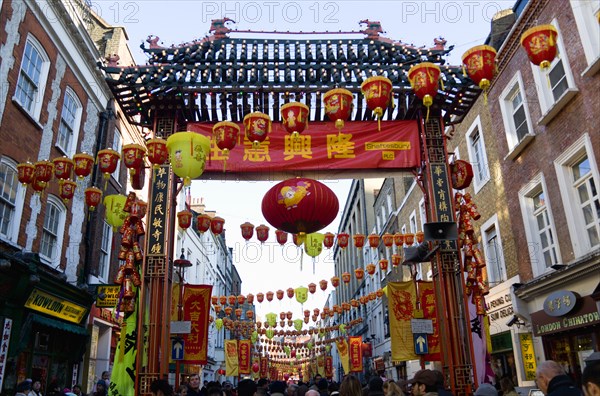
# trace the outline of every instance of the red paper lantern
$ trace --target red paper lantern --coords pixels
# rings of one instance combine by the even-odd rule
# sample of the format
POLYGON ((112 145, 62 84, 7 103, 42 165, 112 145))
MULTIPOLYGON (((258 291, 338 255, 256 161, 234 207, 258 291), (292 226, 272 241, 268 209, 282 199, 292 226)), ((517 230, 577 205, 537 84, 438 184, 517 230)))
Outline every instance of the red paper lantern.
POLYGON ((429 62, 422 62, 416 65, 415 65, 409 70, 408 75, 409 81, 414 92, 417 97, 422 100, 427 109, 427 115, 426 119, 428 119, 429 109, 433 103, 433 99, 437 94, 439 78, 440 78, 440 70, 438 66, 429 62))
POLYGON ((388 267, 388 260, 386 259, 383 259, 379 260, 379 266, 382 271, 387 271, 388 267))
POLYGON ((235 311, 234 311, 237 318, 240 319, 242 315, 243 310, 240 308, 236 308, 235 311))
POLYGON ((309 291, 312 295, 313 294, 316 292, 316 284, 314 283, 310 283, 308 286, 309 291))
POLYGON ((462 56, 462 61, 466 68, 467 75, 484 91, 484 97, 487 101, 487 92, 489 88, 496 71, 495 56, 496 58, 496 51, 493 47, 486 45, 478 45, 466 51, 462 56))
POLYGON ((227 297, 227 301, 229 305, 235 305, 237 299, 236 296, 232 295, 230 295, 227 297))
POLYGON ((63 180, 59 185, 59 195, 62 200, 66 204, 73 198, 77 184, 74 182, 70 180, 63 180))
POLYGON ((385 247, 387 248, 391 248, 393 246, 394 242, 394 237, 392 234, 388 233, 384 233, 381 238, 385 247))
POLYGON ((35 175, 35 167, 32 163, 28 162, 26 163, 22 163, 17 165, 18 179, 21 184, 25 186, 33 182, 35 175))
POLYGON ((53 159, 54 171, 54 176, 58 179, 60 184, 65 180, 70 179, 74 166, 74 161, 67 157, 65 156, 53 159))
POLYGON ((539 66, 543 70, 548 69, 557 54, 557 39, 558 33, 556 28, 550 24, 542 25, 531 27, 521 35, 520 41, 528 56, 530 61, 535 65, 539 66))
POLYGON ((226 306, 224 309, 224 311, 226 315, 226 316, 230 316, 233 311, 233 308, 230 306, 226 306))
POLYGON ((277 242, 281 245, 283 246, 286 243, 288 239, 288 233, 287 233, 284 231, 279 230, 275 230, 276 238, 277 242))
POLYGON ((211 221, 212 220, 210 216, 204 213, 197 216, 197 221, 196 225, 197 229, 201 234, 209 230, 210 229, 211 221))
POLYGON ((293 234, 292 237, 293 243, 298 247, 299 247, 304 243, 305 239, 305 234, 293 234))
POLYGON ((380 122, 384 111, 390 103, 392 91, 392 83, 388 78, 381 76, 373 76, 366 79, 361 85, 361 90, 365 98, 368 108, 374 112, 378 120, 378 129, 380 129, 380 122))
POLYGON ((342 274, 342 281, 346 284, 348 284, 350 282, 351 278, 351 276, 349 272, 345 272, 343 273, 342 274))
POLYGON ((376 270, 376 266, 374 264, 370 263, 366 265, 366 270, 369 275, 373 275, 374 274, 376 270))
POLYGON ((335 125, 339 133, 344 126, 344 123, 351 115, 353 104, 353 96, 350 91, 342 88, 336 88, 331 90, 330 90, 323 95, 323 99, 325 106, 325 112, 330 120, 334 121, 335 125))
POLYGON ((337 240, 338 246, 342 249, 343 249, 347 248, 349 241, 349 234, 345 233, 339 233, 337 236, 337 240))
POLYGON ((328 232, 324 234, 323 245, 328 249, 330 249, 333 245, 335 236, 333 233, 329 232, 328 232))
POLYGON ((191 225, 192 219, 192 212, 188 210, 184 210, 177 213, 177 216, 179 227, 183 229, 183 230, 187 230, 191 225))
POLYGON ((246 299, 247 298, 243 295, 238 295, 237 297, 237 301, 239 305, 243 305, 245 303, 246 299))
POLYGON ((339 286, 340 282, 340 278, 336 276, 333 276, 330 280, 333 287, 336 288, 339 286))
POLYGON ((169 157, 169 153, 167 147, 167 140, 160 138, 154 138, 146 141, 147 151, 147 156, 154 169, 158 168, 166 162, 169 157))
POLYGON ((253 112, 248 114, 244 118, 243 123, 244 125, 246 138, 252 143, 253 148, 258 148, 262 142, 266 139, 271 130, 271 121, 270 117, 266 114, 258 112, 253 112))
POLYGON ((252 367, 252 371, 255 373, 257 373, 258 372, 260 368, 258 363, 253 363, 252 367))
POLYGON ((78 153, 73 156, 73 160, 75 164, 74 169, 74 173, 79 177, 77 178, 82 179, 90 174, 93 166, 94 160, 93 156, 86 153, 78 153))
POLYGON ((278 300, 282 300, 284 295, 284 291, 280 289, 276 291, 276 295, 278 300))
POLYGON ((102 195, 102 191, 98 188, 94 187, 89 187, 85 189, 84 193, 86 205, 88 205, 90 211, 94 211, 96 207, 97 207, 101 200, 102 195))
POLYGON ((365 272, 363 268, 358 268, 354 270, 357 280, 362 280, 364 278, 365 272))
POLYGON ((290 287, 286 291, 288 298, 293 298, 295 293, 294 289, 290 287))
POLYGON ((227 297, 223 295, 219 297, 219 301, 221 305, 225 305, 227 302, 227 297))
POLYGON ((328 284, 327 280, 321 280, 320 282, 319 280, 319 285, 321 290, 324 291, 327 289, 328 284))
POLYGON ((258 292, 260 293, 257 293, 256 297, 258 302, 261 303, 264 301, 264 294, 262 292, 258 292))
POLYGON ((423 242, 424 242, 424 232, 422 231, 417 231, 415 234, 415 238, 417 243, 420 244, 423 242))
POLYGON ((254 225, 249 222, 246 222, 240 225, 242 237, 247 241, 248 241, 252 238, 254 231, 254 225))
POLYGON ((110 176, 116 169, 120 158, 120 154, 111 148, 99 150, 97 160, 100 172, 104 173, 104 179, 108 180, 110 176))
POLYGON ((406 234, 405 235, 405 242, 407 246, 410 246, 414 244, 414 234, 410 233, 406 234))
POLYGON ((293 138, 297 138, 306 128, 308 124, 309 107, 302 103, 298 102, 290 102, 281 106, 280 113, 281 111, 282 124, 285 130, 292 135, 293 138))
POLYGON ((218 235, 219 235, 223 232, 225 220, 222 218, 218 216, 215 217, 211 219, 210 228, 213 234, 218 235))
POLYGON ((271 188, 265 195, 262 202, 262 211, 265 218, 273 227, 294 234, 307 234, 317 232, 331 223, 337 215, 339 208, 338 199, 330 188, 316 180, 304 178, 294 178, 279 183, 271 188))
POLYGON ((217 305, 218 303, 218 296, 213 296, 215 295, 211 296, 211 304, 213 305, 217 305))
POLYGON ((473 167, 469 162, 462 160, 457 160, 450 165, 451 179, 452 187, 457 190, 460 190, 468 187, 471 183, 474 176, 473 167))
POLYGON ((272 291, 268 291, 266 294, 266 298, 268 302, 271 302, 273 300, 274 294, 272 291))
POLYGON ((247 319, 251 320, 254 316, 254 312, 251 310, 247 310, 245 313, 247 319))
POLYGON ((53 174, 53 163, 47 160, 37 161, 34 165, 35 171, 35 179, 36 183, 43 188, 45 188, 47 184, 51 179, 53 174))
POLYGON ((380 242, 380 238, 378 234, 374 233, 373 233, 368 236, 368 238, 369 244, 371 248, 376 248, 378 247, 380 242))
POLYGON ((224 162, 223 163, 223 171, 227 170, 226 169, 226 162, 229 158, 230 151, 236 146, 239 136, 240 129, 238 125, 232 122, 228 121, 223 121, 218 123, 213 126, 213 134, 215 141, 216 146, 223 151, 224 162))
POLYGON ((144 158, 146 154, 146 149, 142 146, 137 144, 131 143, 123 146, 122 151, 123 157, 123 162, 125 167, 129 169, 130 176, 132 177, 143 168, 144 162, 144 158))
POLYGON ((365 240, 366 238, 364 234, 354 234, 353 237, 354 244, 356 248, 361 249, 364 247, 365 240))
POLYGON ((256 228, 257 239, 262 243, 263 243, 268 240, 269 229, 266 225, 262 224, 257 227, 256 228))
POLYGON ((251 293, 249 293, 246 297, 246 299, 248 303, 249 304, 253 304, 254 300, 254 295, 251 293))
POLYGON ((394 233, 394 244, 398 247, 399 247, 403 246, 405 239, 404 234, 400 233, 396 233, 395 235, 394 233))

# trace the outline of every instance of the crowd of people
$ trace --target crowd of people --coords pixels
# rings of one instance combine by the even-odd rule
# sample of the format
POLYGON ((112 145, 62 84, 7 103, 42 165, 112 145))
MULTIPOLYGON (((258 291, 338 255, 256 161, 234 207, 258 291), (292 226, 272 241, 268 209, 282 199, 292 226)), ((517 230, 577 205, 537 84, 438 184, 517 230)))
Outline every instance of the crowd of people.
POLYGON ((41 389, 41 381, 38 379, 27 379, 21 382, 17 386, 17 391, 16 396, 108 396, 108 392, 110 383, 110 374, 108 371, 104 371, 101 376, 101 378, 95 384, 92 392, 88 395, 85 394, 82 390, 82 386, 78 384, 74 385, 70 388, 60 386, 56 381, 52 381, 48 387, 46 393, 43 393, 41 389))

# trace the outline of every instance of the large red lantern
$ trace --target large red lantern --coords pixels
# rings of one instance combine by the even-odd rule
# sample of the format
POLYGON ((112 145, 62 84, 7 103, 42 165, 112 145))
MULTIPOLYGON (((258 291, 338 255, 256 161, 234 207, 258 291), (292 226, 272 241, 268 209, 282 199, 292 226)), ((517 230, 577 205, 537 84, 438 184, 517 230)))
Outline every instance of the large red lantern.
POLYGON ((545 25, 541 25, 530 28, 521 35, 520 41, 528 56, 530 61, 535 65, 539 66, 543 70, 548 69, 557 54, 557 37, 558 33, 556 28, 550 24, 545 25))
POLYGON ((102 191, 99 188, 95 187, 88 187, 90 188, 86 188, 84 193, 86 205, 88 205, 90 211, 94 211, 96 207, 97 207, 101 200, 102 195, 102 191))
POLYGON ((59 184, 62 184, 63 181, 71 178, 71 174, 73 170, 74 166, 74 161, 67 157, 64 156, 53 159, 54 171, 54 176, 59 180, 59 184))
POLYGON ((218 123, 213 126, 213 134, 215 141, 216 146, 223 151, 224 162, 223 163, 223 171, 227 170, 226 169, 226 162, 229 157, 229 153, 236 145, 238 140, 240 129, 238 125, 232 122, 228 121, 223 121, 218 123))
POLYGON ((222 218, 218 216, 215 217, 211 219, 210 228, 213 234, 218 235, 219 235, 223 232, 225 220, 222 218))
POLYGON ((262 202, 262 211, 265 218, 270 224, 276 228, 290 233, 303 235, 317 232, 331 223, 337 215, 339 208, 339 201, 331 189, 319 181, 305 178, 294 178, 279 183, 270 189, 265 195, 262 202))
POLYGON ((495 59, 496 55, 496 51, 493 47, 486 45, 478 45, 466 51, 462 57, 462 61, 466 68, 466 71, 475 84, 477 84, 483 91, 485 100, 487 101, 487 92, 489 88, 496 71, 495 59))
POLYGON ((271 121, 270 117, 266 114, 258 112, 253 112, 248 114, 244 118, 243 123, 244 125, 246 138, 252 143, 253 148, 258 148, 262 142, 266 139, 271 130, 271 121))
POLYGON ((328 232, 324 234, 323 245, 328 249, 329 249, 333 246, 334 242, 335 235, 333 233, 329 232, 328 232))
POLYGON ((34 165, 35 169, 35 181, 43 188, 45 188, 47 184, 51 179, 53 174, 53 163, 47 160, 37 161, 34 165))
POLYGON ((147 156, 149 161, 153 164, 153 168, 156 169, 165 163, 169 157, 169 153, 167 147, 167 140, 160 138, 154 138, 146 141, 147 151, 147 156))
POLYGON ((77 178, 82 179, 90 174, 93 166, 94 161, 94 157, 86 153, 78 153, 73 156, 73 160, 75 164, 74 173, 79 177, 77 178))
POLYGON ((20 183, 24 186, 33 182, 35 175, 35 167, 32 163, 28 162, 26 163, 22 163, 17 165, 18 179, 20 183))
POLYGON ((323 95, 323 99, 325 106, 325 112, 330 120, 334 121, 335 125, 339 132, 344 127, 344 123, 351 115, 353 104, 353 96, 350 91, 342 88, 336 88, 331 90, 330 90, 323 95))
POLYGON ((422 62, 416 65, 415 65, 409 70, 408 75, 409 81, 414 92, 417 97, 422 100, 427 109, 427 114, 426 119, 428 119, 429 111, 430 106, 433 104, 433 99, 437 94, 439 78, 440 78, 440 70, 438 66, 429 62, 422 62))
POLYGON ((339 233, 337 236, 337 240, 338 246, 342 249, 343 249, 347 248, 349 241, 349 234, 345 233, 339 233))
POLYGON ((297 102, 291 102, 283 105, 280 110, 282 119, 282 124, 285 130, 295 139, 306 129, 308 122, 309 107, 303 103, 297 102))
POLYGON ((123 158, 123 162, 126 168, 128 168, 132 179, 136 173, 140 171, 144 164, 144 158, 146 154, 146 150, 143 146, 136 144, 131 143, 123 146, 122 150, 123 158))
POLYGON ((262 243, 266 242, 268 238, 269 232, 269 227, 263 224, 262 224, 257 227, 256 228, 257 239, 262 243))
POLYGON ((392 91, 392 83, 388 78, 381 76, 373 76, 366 79, 361 85, 361 90, 365 98, 368 108, 373 111, 377 118, 378 122, 378 129, 380 129, 380 122, 384 111, 390 103, 392 91))
POLYGON ((210 229, 211 221, 211 217, 208 215, 204 213, 197 216, 197 229, 201 234, 209 230, 210 229))
POLYGON ((108 179, 112 173, 116 170, 120 156, 120 154, 111 148, 99 150, 97 160, 99 166, 99 170, 104 174, 104 179, 108 179))
POLYGON ((177 217, 179 226, 181 228, 185 231, 186 230, 191 226, 192 218, 192 212, 188 210, 184 210, 177 213, 177 217))
POLYGON ((242 237, 247 241, 248 241, 252 238, 254 231, 254 225, 249 222, 246 222, 240 225, 242 237))
POLYGON ((452 187, 457 190, 463 189, 467 187, 471 184, 474 174, 472 165, 468 162, 463 160, 455 160, 450 166, 452 187))
POLYGON ((69 180, 60 180, 63 182, 59 184, 59 195, 65 204, 66 204, 73 198, 77 184, 73 181, 69 180))

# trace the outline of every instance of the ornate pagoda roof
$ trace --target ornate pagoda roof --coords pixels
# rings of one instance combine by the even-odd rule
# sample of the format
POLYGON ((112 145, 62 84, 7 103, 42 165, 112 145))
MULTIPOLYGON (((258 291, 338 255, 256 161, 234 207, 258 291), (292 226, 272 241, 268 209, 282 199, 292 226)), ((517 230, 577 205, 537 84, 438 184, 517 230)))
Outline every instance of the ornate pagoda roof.
POLYGON ((408 78, 408 71, 414 65, 425 61, 437 64, 441 69, 443 81, 434 100, 432 111, 442 114, 446 124, 459 123, 482 91, 463 72, 461 66, 447 65, 444 58, 452 49, 443 39, 435 39, 433 48, 418 47, 383 37, 380 24, 376 21, 360 21, 367 26, 364 30, 348 32, 258 32, 230 30, 226 25, 229 20, 212 20, 211 36, 179 45, 167 47, 160 46, 158 37, 151 35, 141 47, 148 57, 147 65, 119 66, 117 57, 109 58, 107 64, 98 64, 106 72, 106 81, 131 123, 151 127, 155 112, 164 109, 176 109, 184 121, 214 123, 225 120, 237 122, 250 112, 257 111, 268 113, 275 122, 280 120, 279 110, 281 105, 291 101, 301 101, 311 108, 311 120, 326 121, 321 96, 333 87, 345 88, 355 93, 352 120, 373 120, 374 116, 360 93, 362 81, 373 75, 387 76, 393 83, 393 102, 384 113, 383 120, 414 119, 423 106, 413 93, 408 78), (251 38, 252 33, 297 35, 298 39, 277 39, 251 38), (301 34, 318 35, 320 39, 302 39, 301 34), (361 38, 341 39, 340 35, 348 36, 359 33, 361 38), (232 33, 245 36, 240 38, 228 37, 232 33))

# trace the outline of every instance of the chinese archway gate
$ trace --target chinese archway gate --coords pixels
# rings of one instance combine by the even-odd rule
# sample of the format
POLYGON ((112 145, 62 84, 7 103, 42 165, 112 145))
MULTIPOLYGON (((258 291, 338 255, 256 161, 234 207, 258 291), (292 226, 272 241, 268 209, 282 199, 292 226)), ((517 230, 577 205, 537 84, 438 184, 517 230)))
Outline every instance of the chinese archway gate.
MULTIPOLYGON (((415 173, 425 193, 428 222, 455 222, 443 125, 460 122, 482 90, 462 73, 461 66, 447 66, 443 58, 453 48, 446 48, 444 40, 435 40, 435 45, 428 49, 412 47, 380 36, 381 29, 339 33, 348 37, 358 33, 359 38, 301 40, 233 38, 223 21, 210 37, 178 46, 159 47, 155 38, 143 50, 149 57, 147 65, 129 66, 103 65, 107 82, 130 122, 151 129, 156 137, 166 138, 179 131, 192 130, 209 136, 213 125, 222 121, 231 121, 241 126, 245 116, 254 112, 266 113, 273 122, 273 128, 267 140, 255 146, 247 141, 230 151, 224 169, 220 151, 212 147, 203 178, 258 179, 275 176, 301 176, 306 170, 325 178, 332 169, 337 179, 351 173, 353 177, 384 176, 389 172, 407 171, 415 173), (444 84, 438 87, 426 117, 423 102, 415 96, 408 78, 410 66, 425 62, 438 66, 444 84), (327 119, 323 96, 336 87, 347 90, 353 95, 353 108, 345 124, 327 119), (294 100, 310 107, 308 126, 301 135, 283 132, 281 108, 294 100), (367 97, 378 92, 361 93, 361 85, 371 76, 384 76, 393 84, 386 108, 378 107, 377 114, 367 107, 367 97), (309 161, 311 156, 330 160, 326 166, 309 161), (370 136, 360 136, 360 130, 367 130, 370 136), (359 161, 364 156, 372 155, 369 161, 359 161), (350 147, 344 143, 356 136, 350 147), (292 158, 294 166, 284 166, 292 158), (381 131, 376 120, 381 119, 381 131)), ((157 240, 147 239, 143 281, 140 296, 143 305, 150 308, 150 320, 146 341, 141 331, 137 334, 139 344, 148 343, 148 361, 137 358, 136 394, 148 395, 151 381, 167 374, 170 353, 168 316, 172 279, 173 240, 175 221, 175 205, 167 205, 163 221, 170 226, 160 232, 167 237, 157 240)), ((439 312, 446 313, 439 318, 442 340, 454 340, 442 346, 443 366, 455 394, 468 394, 473 383, 473 371, 468 314, 464 304, 464 282, 456 245, 447 242, 438 250, 432 263, 439 312)), ((153 170, 151 196, 162 194, 172 201, 177 190, 177 179, 166 165, 153 170)), ((300 113, 284 113, 288 127, 300 113)), ((151 198, 149 212, 154 213, 155 200, 151 198)), ((370 27, 378 23, 367 21, 370 27)))

